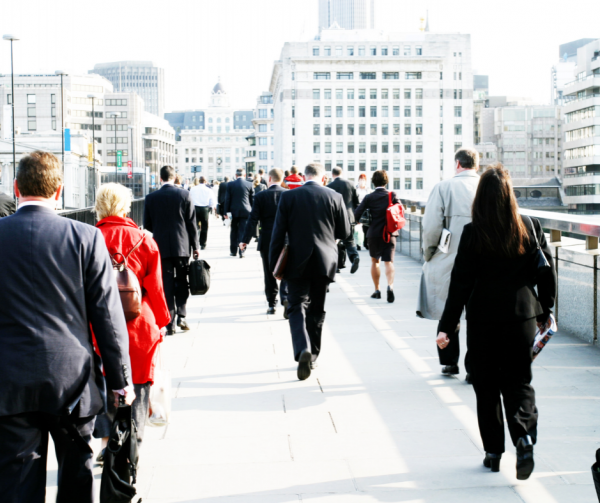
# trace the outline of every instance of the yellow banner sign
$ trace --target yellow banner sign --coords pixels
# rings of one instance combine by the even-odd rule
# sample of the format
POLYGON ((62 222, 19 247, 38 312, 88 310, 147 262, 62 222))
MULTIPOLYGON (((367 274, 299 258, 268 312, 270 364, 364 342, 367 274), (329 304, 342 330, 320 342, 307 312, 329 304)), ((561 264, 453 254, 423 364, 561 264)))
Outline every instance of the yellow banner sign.
POLYGON ((89 143, 88 146, 88 160, 91 164, 93 161, 93 154, 94 156, 93 148, 93 144, 89 143))

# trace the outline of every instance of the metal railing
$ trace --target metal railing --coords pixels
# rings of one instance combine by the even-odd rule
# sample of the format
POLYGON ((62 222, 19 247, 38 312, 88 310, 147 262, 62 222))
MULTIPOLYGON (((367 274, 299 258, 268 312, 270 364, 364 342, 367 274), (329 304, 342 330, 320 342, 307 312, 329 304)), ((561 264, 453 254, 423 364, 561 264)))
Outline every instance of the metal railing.
MULTIPOLYGON (((79 221, 94 226, 97 222, 96 215, 93 211, 93 207, 81 208, 83 209, 59 211, 59 215, 63 217, 79 221)), ((143 227, 144 199, 138 199, 133 201, 129 216, 139 227, 143 227)))
MULTIPOLYGON (((600 217, 531 210, 521 208, 519 213, 539 219, 552 249, 558 282, 555 310, 556 317, 560 322, 560 327, 588 342, 597 343, 600 328, 598 315, 599 295, 598 285, 599 267, 598 263, 600 230, 600 217)), ((422 224, 425 208, 414 205, 406 208, 405 217, 407 221, 397 240, 396 252, 410 257, 423 263, 423 233, 422 224)))

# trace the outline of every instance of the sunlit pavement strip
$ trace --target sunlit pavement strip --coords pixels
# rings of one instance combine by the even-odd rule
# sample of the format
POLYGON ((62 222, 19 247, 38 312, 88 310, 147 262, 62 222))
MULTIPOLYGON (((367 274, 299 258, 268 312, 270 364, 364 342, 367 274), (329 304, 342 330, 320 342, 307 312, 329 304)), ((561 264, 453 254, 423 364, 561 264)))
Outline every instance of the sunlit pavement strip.
MULTIPOLYGON (((460 503, 501 502, 592 502, 595 495, 589 468, 600 443, 598 404, 600 397, 600 354, 597 349, 567 335, 557 335, 536 362, 534 378, 540 412, 539 441, 536 447, 536 468, 530 481, 516 481, 514 448, 508 444, 499 475, 482 467, 483 451, 478 431, 473 390, 460 378, 441 377, 434 342, 436 323, 417 319, 414 315, 420 264, 397 254, 396 303, 368 298, 372 292, 367 251, 361 251, 361 269, 353 276, 346 268, 332 287, 327 302, 327 317, 319 366, 305 383, 297 381, 288 326, 278 305, 276 316, 266 316, 260 257, 253 244, 245 259, 229 257, 227 228, 211 219, 208 248, 202 255, 212 266, 212 286, 207 296, 190 298, 188 320, 193 330, 168 338, 164 346, 173 378, 173 414, 168 428, 148 428, 141 456, 138 490, 144 502, 217 503, 352 502, 460 503)), ((48 501, 56 495, 56 462, 49 460, 48 501)))

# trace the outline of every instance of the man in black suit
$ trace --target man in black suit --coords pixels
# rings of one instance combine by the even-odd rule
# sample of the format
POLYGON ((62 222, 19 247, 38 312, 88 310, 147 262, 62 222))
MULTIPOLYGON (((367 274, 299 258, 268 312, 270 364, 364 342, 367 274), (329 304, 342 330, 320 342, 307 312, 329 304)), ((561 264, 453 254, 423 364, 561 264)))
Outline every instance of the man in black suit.
POLYGON ((135 397, 130 377, 129 336, 110 257, 102 234, 95 227, 58 216, 54 209, 62 190, 62 171, 58 158, 47 152, 34 152, 20 161, 14 188, 21 205, 16 213, 0 220, 0 263, 4 264, 0 292, 0 437, 0 499, 4 502, 43 503, 45 499, 48 434, 52 434, 59 466, 57 501, 90 503, 94 500, 91 439, 96 415, 105 410, 106 388, 122 395, 130 405, 135 397), (94 352, 90 325, 103 360, 94 352))
POLYGON ((223 224, 225 227, 225 219, 226 215, 224 207, 225 204, 226 188, 229 181, 229 177, 225 175, 223 182, 219 184, 217 200, 218 198, 218 214, 222 216, 223 224))
POLYGON ((236 180, 227 184, 225 202, 225 214, 231 213, 230 246, 230 255, 235 257, 239 249, 239 254, 240 258, 244 258, 244 252, 238 245, 242 242, 247 220, 251 213, 254 195, 253 185, 244 179, 244 170, 239 168, 236 172, 236 180))
POLYGON ((299 188, 285 192, 281 195, 272 235, 270 249, 270 270, 274 271, 288 235, 289 245, 289 254, 284 276, 288 284, 289 319, 295 360, 299 362, 297 374, 300 380, 308 379, 321 349, 321 333, 325 318, 324 304, 328 286, 333 280, 336 274, 338 255, 335 239, 345 239, 350 233, 350 224, 348 214, 342 196, 323 186, 324 170, 322 164, 308 164, 305 170, 306 182, 299 188))
MULTIPOLYGON (((278 291, 279 291, 277 281, 273 275, 269 262, 269 250, 274 222, 280 197, 285 191, 281 186, 283 179, 283 171, 275 167, 269 173, 269 188, 256 194, 250 217, 247 222, 243 239, 239 245, 241 250, 245 250, 252 237, 259 220, 261 229, 259 236, 258 245, 263 265, 265 292, 269 307, 267 314, 274 314, 278 291)), ((287 306, 287 293, 284 279, 281 286, 281 305, 287 306)), ((287 317, 287 307, 285 308, 283 317, 287 317)))
POLYGON ((351 226, 351 231, 350 235, 341 241, 345 249, 349 259, 352 264, 351 273, 353 274, 358 270, 360 259, 354 240, 354 228, 355 226, 354 211, 359 205, 359 201, 356 189, 351 182, 342 178, 342 168, 336 167, 332 169, 333 181, 327 186, 342 195, 345 205, 347 209, 351 226))
MULTIPOLYGON (((4 193, 0 193, 0 218, 8 216, 16 212, 16 204, 14 199, 10 196, 4 193)), ((0 176, 1 174, 1 166, 0 168, 0 176)))
POLYGON ((269 186, 268 176, 266 174, 265 176, 265 171, 261 168, 260 170, 259 168, 258 174, 260 179, 260 183, 264 185, 267 189, 269 186))
POLYGON ((199 256, 199 248, 195 209, 189 191, 174 186, 175 170, 170 166, 162 166, 160 173, 162 184, 162 189, 146 195, 144 213, 144 227, 153 234, 161 255, 163 284, 166 299, 171 315, 171 321, 167 327, 167 335, 175 335, 175 322, 184 331, 191 330, 185 319, 187 313, 186 304, 189 296, 188 267, 191 249, 195 259, 199 256))

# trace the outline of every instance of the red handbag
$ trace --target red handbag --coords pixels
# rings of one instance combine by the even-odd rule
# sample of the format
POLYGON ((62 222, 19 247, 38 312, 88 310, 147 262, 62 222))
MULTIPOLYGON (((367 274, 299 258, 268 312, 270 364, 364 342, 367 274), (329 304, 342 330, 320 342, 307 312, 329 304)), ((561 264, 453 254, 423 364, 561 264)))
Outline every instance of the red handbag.
POLYGON ((392 201, 393 192, 389 191, 389 204, 386 213, 386 225, 384 228, 383 236, 384 242, 389 243, 391 234, 392 234, 402 229, 405 225, 406 221, 404 217, 404 209, 401 203, 393 204, 392 201))

